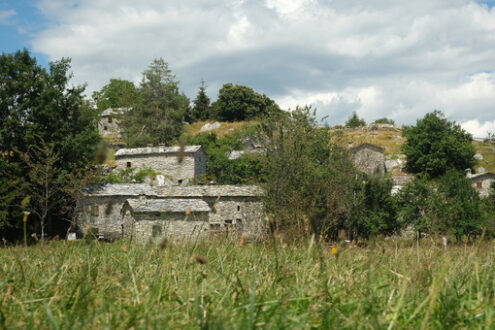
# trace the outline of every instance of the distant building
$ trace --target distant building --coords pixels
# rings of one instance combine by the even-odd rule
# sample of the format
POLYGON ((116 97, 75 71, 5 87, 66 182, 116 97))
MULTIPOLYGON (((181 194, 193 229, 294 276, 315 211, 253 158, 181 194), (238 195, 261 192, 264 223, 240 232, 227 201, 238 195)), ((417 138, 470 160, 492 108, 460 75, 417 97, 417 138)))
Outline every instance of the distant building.
POLYGON ((495 182, 495 173, 488 172, 479 174, 471 174, 471 173, 470 169, 467 174, 467 177, 470 181, 473 187, 477 190, 481 197, 485 197, 489 195, 490 189, 492 183, 495 182))
POLYGON ((118 123, 120 122, 116 119, 115 115, 119 115, 130 110, 127 108, 109 108, 104 110, 100 116, 100 121, 98 122, 98 126, 99 134, 103 136, 109 136, 120 137, 120 129, 118 123))
POLYGON ((76 213, 76 222, 80 232, 84 232, 91 228, 96 228, 105 239, 116 239, 124 237, 140 242, 146 242, 151 239, 160 240, 165 237, 175 239, 188 240, 229 233, 245 237, 250 240, 263 239, 265 232, 265 226, 263 222, 263 203, 261 199, 263 192, 259 186, 235 186, 231 185, 215 186, 191 186, 153 187, 146 184, 108 184, 89 188, 82 197, 78 205, 76 213))
POLYGON ((369 143, 363 143, 351 149, 353 154, 352 156, 355 167, 359 170, 368 174, 373 174, 377 173, 381 174, 385 173, 385 158, 384 153, 385 149, 379 146, 369 143))
POLYGON ((171 178, 175 184, 181 185, 185 185, 192 179, 198 179, 201 175, 206 173, 206 155, 201 146, 189 146, 181 147, 177 146, 169 147, 162 147, 128 148, 123 148, 118 150, 115 155, 115 159, 116 169, 137 168, 141 169, 148 168, 161 173, 171 178))

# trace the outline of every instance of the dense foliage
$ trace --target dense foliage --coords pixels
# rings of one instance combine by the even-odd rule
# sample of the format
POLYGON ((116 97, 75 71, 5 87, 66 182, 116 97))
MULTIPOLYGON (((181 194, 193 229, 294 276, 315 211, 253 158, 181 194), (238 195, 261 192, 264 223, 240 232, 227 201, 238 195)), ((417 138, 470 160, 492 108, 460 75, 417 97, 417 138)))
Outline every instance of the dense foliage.
POLYGON ((391 125, 395 124, 395 121, 391 119, 384 117, 385 118, 380 118, 375 120, 374 123, 377 124, 393 124, 391 125))
POLYGON ((345 127, 353 128, 362 126, 366 126, 366 123, 364 119, 358 117, 357 113, 355 111, 350 118, 349 117, 345 124, 345 127))
POLYGON ((51 191, 43 208, 49 210, 45 217, 54 227, 61 228, 67 227, 62 220, 70 217, 64 207, 48 207, 62 200, 65 205, 72 205, 71 195, 58 188, 61 182, 69 182, 76 176, 80 177, 89 164, 93 163, 96 146, 99 140, 96 124, 98 115, 83 98, 84 87, 69 85, 70 75, 70 60, 66 59, 50 63, 49 71, 39 66, 26 49, 12 54, 1 54, 0 60, 0 182, 2 193, 0 200, 0 230, 2 235, 15 235, 23 222, 19 210, 31 210, 33 214, 29 220, 30 225, 36 218, 32 216, 41 212, 37 192, 48 184, 51 191), (44 173, 50 169, 49 180, 39 181, 35 173, 44 173))
POLYGON ((223 86, 219 91, 217 102, 216 100, 213 105, 215 108, 217 119, 224 121, 239 121, 248 120, 268 115, 280 111, 278 105, 271 99, 264 94, 255 93, 251 88, 245 86, 228 83, 223 85, 223 86))
POLYGON ((448 169, 456 169, 462 171, 469 168, 473 168, 475 161, 473 157, 476 151, 472 143, 472 136, 464 130, 457 124, 446 119, 441 112, 435 111, 426 115, 421 119, 417 120, 416 126, 403 127, 403 135, 406 139, 405 143, 402 145, 402 149, 407 158, 406 170, 411 173, 422 173, 432 178, 438 177, 446 173, 448 169))
POLYGON ((186 121, 191 123, 197 121, 203 121, 209 119, 213 119, 214 116, 210 102, 210 99, 206 93, 206 87, 203 80, 196 97, 193 101, 193 106, 188 113, 185 119, 186 121))
POLYGON ((91 96, 96 100, 96 104, 99 110, 102 111, 109 108, 127 108, 131 107, 136 104, 139 95, 137 90, 135 86, 132 82, 126 80, 118 79, 110 79, 110 82, 106 85, 99 91, 95 91, 91 96))
POLYGON ((128 147, 136 147, 150 145, 169 145, 180 136, 183 130, 183 122, 185 114, 188 112, 189 100, 185 95, 179 92, 179 83, 169 68, 167 63, 162 59, 156 59, 143 73, 143 77, 138 90, 139 96, 137 101, 132 108, 121 116, 119 125, 122 130, 123 139, 128 147))

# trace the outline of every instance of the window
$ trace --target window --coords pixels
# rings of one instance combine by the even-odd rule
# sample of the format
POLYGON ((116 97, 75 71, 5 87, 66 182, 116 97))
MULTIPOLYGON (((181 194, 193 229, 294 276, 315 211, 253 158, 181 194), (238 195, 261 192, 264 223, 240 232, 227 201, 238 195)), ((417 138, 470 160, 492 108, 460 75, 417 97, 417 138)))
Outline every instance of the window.
POLYGON ((179 181, 178 179, 178 183, 180 186, 183 182, 183 181, 181 178, 179 181))
POLYGON ((107 126, 104 126, 103 129, 104 130, 106 131, 108 129, 107 126))
POLYGON ((126 165, 127 168, 131 168, 132 166, 132 162, 127 162, 126 165))
POLYGON ((240 211, 240 205, 237 206, 237 211, 240 211))
POLYGON ((152 226, 152 237, 158 237, 162 235, 162 229, 161 225, 156 224, 152 226))
POLYGON ((220 224, 216 223, 211 223, 210 226, 210 230, 216 231, 220 230, 220 224))
POLYGON ((482 182, 476 182, 476 185, 477 189, 481 189, 482 187, 482 182))
POLYGON ((92 205, 91 210, 91 215, 93 216, 97 216, 95 217, 99 216, 99 206, 97 205, 92 205))
POLYGON ((113 121, 112 117, 109 116, 108 119, 108 123, 112 123, 112 119, 113 121))
POLYGON ((231 220, 225 220, 224 223, 225 228, 228 230, 232 228, 233 226, 233 221, 231 220))
POLYGON ((236 219, 236 223, 235 224, 236 230, 242 230, 243 228, 243 226, 242 219, 236 219))

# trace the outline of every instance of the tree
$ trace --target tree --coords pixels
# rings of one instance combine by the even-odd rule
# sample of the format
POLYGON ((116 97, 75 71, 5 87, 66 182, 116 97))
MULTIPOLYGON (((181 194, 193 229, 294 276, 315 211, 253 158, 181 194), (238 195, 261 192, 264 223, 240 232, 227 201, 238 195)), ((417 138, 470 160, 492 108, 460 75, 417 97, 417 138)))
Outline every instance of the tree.
MULTIPOLYGON (((70 59, 65 59, 50 63, 49 72, 37 64, 36 59, 31 57, 27 49, 13 54, 1 54, 0 59, 0 119, 0 176, 10 181, 14 180, 31 182, 21 156, 39 144, 41 140, 50 145, 58 156, 54 167, 69 174, 84 168, 93 162, 95 149, 100 139, 97 129, 98 112, 92 109, 83 97, 84 87, 78 86, 68 86, 71 76, 68 72, 70 68, 70 59)), ((7 227, 14 229, 19 228, 21 220, 17 213, 22 199, 30 194, 25 185, 18 184, 14 185, 10 184, 2 193, 2 199, 8 207, 2 212, 9 223, 7 227)), ((47 217, 56 221, 62 217, 61 210, 53 209, 47 217)))
POLYGON ((356 112, 354 112, 352 116, 349 118, 348 119, 345 124, 346 127, 353 128, 362 126, 366 126, 366 123, 364 119, 359 118, 356 112))
POLYGON ((186 121, 190 122, 194 122, 199 120, 202 121, 212 118, 210 99, 206 93, 206 87, 203 80, 201 81, 201 85, 199 89, 198 93, 196 97, 193 101, 193 106, 190 113, 186 118, 186 121))
POLYGON ((449 169, 456 169, 462 171, 469 168, 473 168, 475 161, 473 157, 476 152, 472 142, 472 136, 455 123, 447 120, 439 110, 425 115, 424 118, 417 120, 416 126, 403 127, 403 135, 407 138, 405 143, 402 146, 402 150, 407 158, 406 170, 411 173, 422 173, 431 178, 439 177, 445 173, 449 169))
POLYGON ((136 103, 138 96, 136 88, 132 82, 126 80, 116 79, 110 79, 110 82, 106 85, 99 91, 95 91, 92 95, 93 99, 96 99, 96 103, 99 110, 102 111, 109 108, 118 108, 122 107, 127 108, 132 107, 136 103))
POLYGON ((128 147, 145 146, 149 144, 156 145, 168 145, 182 133, 184 117, 188 110, 189 104, 189 99, 183 94, 179 94, 179 83, 175 78, 165 61, 161 58, 153 61, 149 68, 143 72, 143 77, 138 91, 139 95, 139 100, 133 108, 121 116, 121 121, 119 124, 122 129, 122 135, 128 147))
POLYGON ((384 117, 385 118, 380 118, 375 120, 374 123, 377 124, 391 124, 391 125, 395 124, 394 120, 384 117))
POLYGON ((264 116, 281 111, 276 103, 265 95, 254 92, 252 88, 240 85, 232 85, 231 83, 227 83, 220 89, 217 101, 213 105, 218 114, 218 119, 224 121, 237 121, 250 120, 262 116, 264 116))
POLYGON ((353 210, 360 210, 356 205, 362 205, 355 198, 354 189, 358 181, 359 176, 353 166, 348 151, 331 142, 331 132, 326 128, 317 127, 314 115, 309 107, 298 108, 289 113, 271 117, 262 122, 262 132, 267 136, 264 156, 262 162, 265 173, 265 209, 279 228, 285 228, 296 227, 300 232, 311 233, 334 238, 340 229, 346 229, 352 217, 353 210))

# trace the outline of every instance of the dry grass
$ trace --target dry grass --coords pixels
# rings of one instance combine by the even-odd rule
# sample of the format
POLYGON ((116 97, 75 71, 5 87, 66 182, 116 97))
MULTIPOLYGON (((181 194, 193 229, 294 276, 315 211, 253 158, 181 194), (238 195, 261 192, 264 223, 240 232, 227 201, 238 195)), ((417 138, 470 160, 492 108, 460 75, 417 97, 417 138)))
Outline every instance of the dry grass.
POLYGON ((356 248, 337 246, 337 254, 332 254, 330 245, 321 246, 312 240, 296 242, 277 239, 267 243, 240 245, 237 241, 221 240, 194 245, 170 243, 165 246, 136 246, 123 241, 109 244, 77 242, 66 246, 61 242, 52 242, 44 246, 0 248, 0 328, 117 328, 265 328, 407 328, 489 328, 493 326, 495 314, 495 245, 492 241, 477 244, 444 247, 434 241, 423 241, 420 246, 408 241, 380 241, 367 247, 356 248))
MULTIPOLYGON (((221 122, 221 126, 219 128, 207 131, 205 133, 215 132, 218 137, 222 137, 225 135, 232 134, 232 133, 248 126, 255 125, 259 123, 258 121, 245 121, 241 122, 221 122)), ((195 135, 201 133, 201 127, 208 123, 212 124, 215 121, 199 121, 201 122, 196 122, 185 126, 185 130, 184 133, 188 135, 195 135)))
POLYGON ((483 160, 479 161, 478 165, 484 167, 487 171, 491 172, 495 172, 495 145, 485 142, 474 142, 475 147, 478 153, 479 153, 483 156, 483 160))

